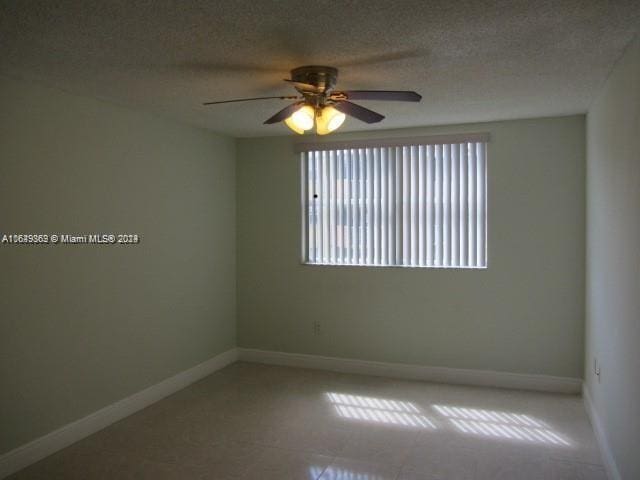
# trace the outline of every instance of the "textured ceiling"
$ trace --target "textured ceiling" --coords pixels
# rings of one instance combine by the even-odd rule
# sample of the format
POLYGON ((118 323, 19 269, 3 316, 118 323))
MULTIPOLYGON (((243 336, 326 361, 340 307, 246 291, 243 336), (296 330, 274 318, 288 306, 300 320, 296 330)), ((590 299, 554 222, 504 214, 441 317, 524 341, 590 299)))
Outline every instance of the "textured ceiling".
MULTIPOLYGON (((293 94, 293 89, 281 81, 292 67, 308 64, 324 64, 339 67, 339 89, 413 89, 424 95, 421 104, 360 102, 388 117, 373 128, 387 128, 571 114, 585 111, 615 62, 640 26, 640 3, 636 0, 473 1, 353 0, 349 1, 233 0, 224 1, 54 0, 0 0, 0 69, 8 73, 59 87, 69 92, 96 97, 148 110, 234 136, 261 136, 288 132, 282 124, 266 126, 262 121, 287 104, 280 100, 202 107, 201 102, 231 98, 293 94)), ((372 129, 367 125, 349 118, 342 130, 372 129)))

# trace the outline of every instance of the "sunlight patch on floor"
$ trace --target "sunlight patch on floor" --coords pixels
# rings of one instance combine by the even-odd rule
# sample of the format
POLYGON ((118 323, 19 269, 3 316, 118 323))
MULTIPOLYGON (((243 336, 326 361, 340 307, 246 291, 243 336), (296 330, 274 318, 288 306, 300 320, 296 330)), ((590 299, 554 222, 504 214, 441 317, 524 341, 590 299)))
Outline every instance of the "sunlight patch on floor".
POLYGON ((440 405, 434 405, 433 408, 441 415, 449 420, 456 430, 462 433, 482 436, 531 442, 559 446, 571 446, 570 442, 553 430, 546 424, 540 420, 527 415, 509 412, 440 405))
POLYGON ((370 397, 329 392, 327 396, 340 417, 347 419, 417 428, 425 428, 436 429, 435 424, 423 414, 419 408, 410 402, 374 397, 370 397))
POLYGON ((435 415, 427 416, 423 410, 412 402, 386 398, 356 395, 345 393, 327 392, 326 395, 339 417, 349 420, 371 423, 413 428, 436 430, 440 429, 449 430, 466 435, 475 435, 483 437, 521 442, 528 442, 561 447, 571 446, 570 440, 555 431, 543 421, 528 414, 448 405, 432 405, 435 415))

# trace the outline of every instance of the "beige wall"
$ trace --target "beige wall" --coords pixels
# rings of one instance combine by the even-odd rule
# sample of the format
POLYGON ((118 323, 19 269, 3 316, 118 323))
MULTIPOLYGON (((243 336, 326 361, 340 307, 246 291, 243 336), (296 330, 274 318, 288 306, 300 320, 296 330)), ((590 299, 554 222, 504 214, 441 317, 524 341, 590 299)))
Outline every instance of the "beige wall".
POLYGON ((622 479, 640 479, 640 339, 640 38, 630 45, 611 74, 602 92, 589 109, 587 120, 587 225, 586 343, 585 376, 588 389, 622 479), (595 357, 599 360, 601 374, 599 383, 592 370, 595 357))
POLYGON ((300 261, 300 240, 299 159, 293 152, 293 136, 238 140, 238 344, 243 347, 393 362, 575 377, 582 376, 584 305, 584 116, 565 117, 331 136, 331 140, 383 136, 409 136, 471 131, 491 132, 492 139, 488 151, 488 270, 473 270, 301 266, 300 261), (321 322, 321 335, 313 335, 312 322, 321 322))
POLYGON ((0 232, 36 232, 128 232, 141 234, 143 242, 136 246, 0 246, 0 454, 199 363, 235 345, 235 144, 231 139, 108 104, 0 77, 0 232))

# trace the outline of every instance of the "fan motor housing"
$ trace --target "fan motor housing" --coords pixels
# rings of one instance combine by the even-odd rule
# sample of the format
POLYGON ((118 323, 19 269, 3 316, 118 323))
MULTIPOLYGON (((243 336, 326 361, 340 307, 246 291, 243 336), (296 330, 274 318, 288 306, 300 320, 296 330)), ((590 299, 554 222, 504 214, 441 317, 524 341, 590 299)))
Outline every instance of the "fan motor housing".
POLYGON ((315 86, 317 89, 317 93, 325 93, 331 91, 335 86, 337 82, 338 71, 337 68, 326 66, 303 66, 291 70, 291 79, 295 82, 306 83, 315 86))

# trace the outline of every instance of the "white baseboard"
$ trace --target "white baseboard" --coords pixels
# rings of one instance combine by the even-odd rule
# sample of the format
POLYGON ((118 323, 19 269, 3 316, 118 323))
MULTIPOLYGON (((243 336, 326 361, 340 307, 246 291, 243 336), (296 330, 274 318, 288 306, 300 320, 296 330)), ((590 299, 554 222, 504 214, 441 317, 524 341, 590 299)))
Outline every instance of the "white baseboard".
POLYGON ((47 434, 0 456, 0 479, 20 470, 110 425, 174 393, 224 367, 236 361, 238 357, 238 351, 234 348, 220 354, 206 361, 119 401, 97 411, 87 416, 47 434))
POLYGON ((583 387, 583 400, 587 414, 589 418, 594 431, 597 442, 601 452, 604 465, 610 480, 623 480, 619 472, 599 417, 594 407, 588 388, 587 389, 586 383, 583 387))
POLYGON ((242 348, 238 348, 239 360, 249 362, 318 369, 349 373, 456 384, 506 388, 574 394, 581 392, 582 379, 530 374, 521 374, 482 370, 462 369, 381 362, 271 351, 242 348))

